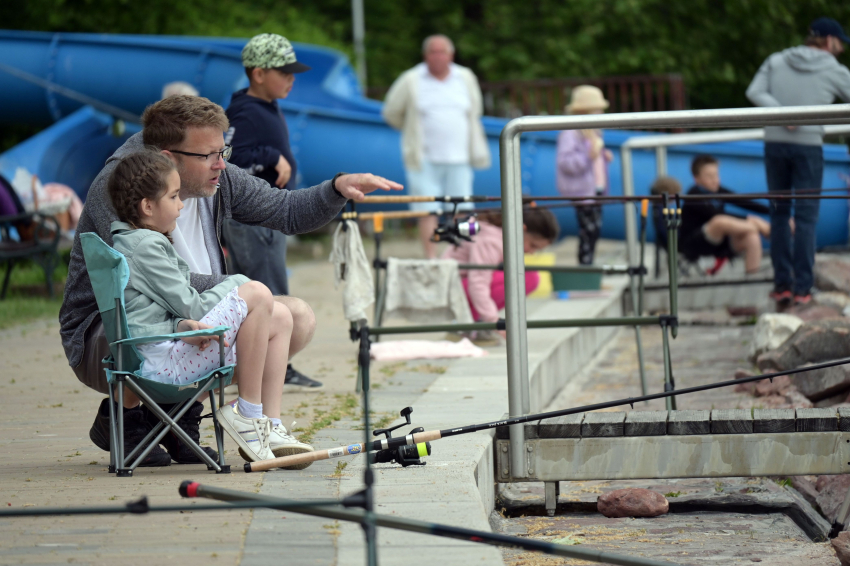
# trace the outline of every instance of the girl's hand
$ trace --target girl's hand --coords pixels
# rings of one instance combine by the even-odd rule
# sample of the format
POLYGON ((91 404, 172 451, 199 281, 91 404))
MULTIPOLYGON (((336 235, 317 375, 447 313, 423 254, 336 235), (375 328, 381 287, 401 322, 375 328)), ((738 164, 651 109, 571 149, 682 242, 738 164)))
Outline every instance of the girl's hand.
MULTIPOLYGON (((213 335, 211 336, 206 336, 188 337, 182 338, 182 341, 191 345, 198 346, 201 351, 203 351, 210 345, 212 341, 219 341, 219 336, 213 335)), ((178 332, 183 332, 208 329, 213 328, 212 326, 192 320, 184 319, 179 323, 177 328, 178 332)), ((231 345, 225 340, 224 344, 228 347, 231 345)))
POLYGON ((605 161, 609 163, 613 161, 614 156, 611 150, 607 149, 605 149, 603 153, 604 159, 605 161))

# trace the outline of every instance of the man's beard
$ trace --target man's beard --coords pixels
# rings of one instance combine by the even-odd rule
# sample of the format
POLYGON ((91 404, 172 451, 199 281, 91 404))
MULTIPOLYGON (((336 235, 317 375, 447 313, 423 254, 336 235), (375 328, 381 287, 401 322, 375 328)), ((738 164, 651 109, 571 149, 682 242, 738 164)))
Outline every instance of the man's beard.
POLYGON ((184 176, 185 170, 179 166, 177 168, 181 181, 181 187, 180 192, 181 198, 205 198, 214 195, 220 184, 219 182, 214 189, 210 188, 208 184, 204 181, 197 182, 193 182, 187 179, 188 175, 184 176))

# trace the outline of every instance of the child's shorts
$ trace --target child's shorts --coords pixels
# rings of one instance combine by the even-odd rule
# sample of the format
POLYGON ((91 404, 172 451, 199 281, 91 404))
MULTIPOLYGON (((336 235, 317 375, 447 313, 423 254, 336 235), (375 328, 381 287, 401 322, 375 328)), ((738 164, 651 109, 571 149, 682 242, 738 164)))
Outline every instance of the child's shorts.
MULTIPOLYGON (((151 380, 171 384, 180 384, 189 383, 220 367, 219 343, 213 340, 202 352, 199 347, 179 340, 138 346, 138 349, 144 360, 139 372, 144 377, 151 380)), ((234 288, 211 310, 199 321, 210 326, 230 326, 222 338, 230 345, 225 347, 225 365, 236 364, 235 345, 238 331, 248 312, 247 305, 234 288)))

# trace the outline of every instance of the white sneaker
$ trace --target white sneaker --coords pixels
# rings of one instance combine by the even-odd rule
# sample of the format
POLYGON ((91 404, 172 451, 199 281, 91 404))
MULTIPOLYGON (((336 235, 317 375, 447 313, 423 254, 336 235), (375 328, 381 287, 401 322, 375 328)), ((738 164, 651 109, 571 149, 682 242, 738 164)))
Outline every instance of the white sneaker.
MULTIPOLYGON (((271 433, 269 439, 269 447, 275 458, 315 451, 311 445, 301 442, 288 433, 287 429, 281 424, 271 428, 271 433)), ((310 466, 312 462, 290 466, 283 468, 297 470, 304 469, 310 466)))
POLYGON ((269 446, 269 441, 271 430, 270 420, 266 417, 253 419, 242 416, 235 405, 226 404, 219 411, 219 421, 224 429, 239 446, 239 453, 246 461, 252 462, 274 458, 269 446))

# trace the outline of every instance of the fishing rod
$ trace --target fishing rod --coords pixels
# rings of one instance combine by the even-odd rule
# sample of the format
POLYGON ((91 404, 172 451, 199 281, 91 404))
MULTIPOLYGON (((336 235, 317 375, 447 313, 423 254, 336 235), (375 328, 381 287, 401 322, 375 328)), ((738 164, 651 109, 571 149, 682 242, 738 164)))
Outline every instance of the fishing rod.
MULTIPOLYGON (((501 547, 515 548, 571 558, 624 566, 675 566, 675 564, 667 561, 631 556, 627 556, 598 550, 584 549, 526 538, 515 537, 486 531, 482 531, 379 514, 373 514, 374 526, 382 527, 501 547)), ((292 501, 258 494, 215 487, 184 480, 180 487, 180 495, 191 498, 199 497, 240 504, 249 502, 254 506, 289 511, 302 514, 357 523, 362 525, 366 523, 365 513, 358 509, 341 509, 337 507, 291 507, 292 501)), ((359 506, 359 493, 342 501, 343 506, 359 506)))
MULTIPOLYGON (((151 513, 176 512, 223 511, 245 509, 272 509, 306 515, 351 522, 363 525, 367 522, 365 511, 347 508, 362 507, 364 494, 359 492, 340 500, 333 499, 297 501, 214 487, 187 480, 181 483, 178 490, 181 496, 188 499, 203 498, 222 502, 213 504, 150 505, 146 496, 122 505, 80 507, 16 508, 0 508, 0 518, 15 517, 128 514, 141 515, 151 513)), ((377 514, 373 514, 375 526, 509 548, 514 548, 565 557, 625 566, 677 566, 671 562, 621 555, 604 551, 588 550, 548 542, 509 536, 495 533, 377 514)))
MULTIPOLYGON (((739 200, 788 200, 798 199, 809 200, 845 200, 850 199, 850 195, 824 195, 823 192, 850 191, 848 188, 831 188, 829 189, 803 189, 793 192, 751 193, 742 193, 728 194, 724 193, 692 195, 686 194, 678 194, 679 198, 683 200, 726 200, 730 201, 739 200)), ((503 197, 495 196, 443 197, 417 196, 403 196, 367 196, 356 204, 396 204, 426 202, 438 202, 455 204, 485 202, 501 202, 503 197)), ((635 202, 643 200, 662 201, 664 195, 617 195, 551 196, 521 196, 523 202, 538 201, 542 202, 559 201, 593 201, 603 204, 626 202, 635 202)))
POLYGON ((405 436, 372 441, 368 446, 358 444, 249 463, 245 464, 244 469, 246 473, 261 471, 348 455, 355 455, 365 450, 387 450, 406 445, 412 446, 453 436, 477 432, 483 430, 564 416, 620 406, 629 405, 633 408, 635 403, 671 397, 768 379, 772 382, 774 378, 784 375, 792 375, 846 364, 850 363, 850 358, 842 358, 791 370, 759 375, 716 383, 599 403, 572 408, 510 418, 503 420, 439 430, 411 433, 405 436))

